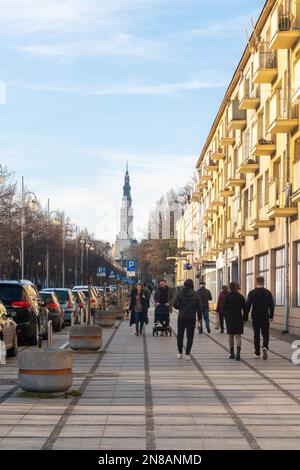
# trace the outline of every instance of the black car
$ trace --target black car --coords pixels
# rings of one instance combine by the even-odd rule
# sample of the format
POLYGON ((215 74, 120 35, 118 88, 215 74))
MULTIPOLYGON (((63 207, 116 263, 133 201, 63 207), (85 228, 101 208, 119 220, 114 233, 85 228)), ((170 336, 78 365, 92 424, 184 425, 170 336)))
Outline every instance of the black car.
POLYGON ((46 339, 47 337, 47 331, 48 311, 43 300, 41 298, 35 285, 29 281, 0 281, 0 297, 7 311, 11 316, 17 325, 17 331, 19 343, 31 345, 37 345, 39 335, 46 339))

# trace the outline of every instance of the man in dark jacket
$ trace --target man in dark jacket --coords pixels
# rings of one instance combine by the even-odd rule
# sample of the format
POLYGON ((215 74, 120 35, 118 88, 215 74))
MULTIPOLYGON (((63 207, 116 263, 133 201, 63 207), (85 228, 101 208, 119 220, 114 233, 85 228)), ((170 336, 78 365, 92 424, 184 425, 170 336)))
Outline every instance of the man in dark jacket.
MULTIPOLYGON (((159 285, 159 286, 156 290, 154 296, 154 300, 156 307, 157 308, 158 308, 160 312, 166 312, 170 313, 172 310, 171 301, 172 295, 170 290, 165 280, 161 278, 159 285)), ((164 332, 162 330, 161 332, 161 336, 164 336, 164 332)))
POLYGON ((178 358, 182 359, 183 343, 184 333, 186 329, 187 338, 186 355, 186 360, 191 360, 190 353, 193 342, 196 323, 196 313, 199 321, 201 320, 203 308, 201 300, 195 291, 193 281, 189 279, 184 282, 184 286, 181 292, 177 294, 173 305, 175 309, 179 310, 178 321, 178 332, 177 336, 178 358))
POLYGON ((252 308, 252 323, 254 334, 255 357, 260 358, 260 332, 262 333, 263 341, 263 358, 265 361, 268 357, 269 337, 270 320, 272 321, 273 319, 275 307, 272 293, 264 287, 264 277, 260 276, 256 278, 256 288, 249 292, 246 304, 246 319, 248 319, 249 312, 252 308))
MULTIPOLYGON (((207 331, 207 333, 210 333, 209 311, 209 303, 212 299, 212 295, 210 291, 211 290, 206 289, 206 285, 203 281, 200 283, 200 287, 197 292, 202 302, 203 306, 203 316, 205 323, 207 331)), ((199 328, 199 333, 201 334, 203 333, 203 329, 202 324, 199 328)))

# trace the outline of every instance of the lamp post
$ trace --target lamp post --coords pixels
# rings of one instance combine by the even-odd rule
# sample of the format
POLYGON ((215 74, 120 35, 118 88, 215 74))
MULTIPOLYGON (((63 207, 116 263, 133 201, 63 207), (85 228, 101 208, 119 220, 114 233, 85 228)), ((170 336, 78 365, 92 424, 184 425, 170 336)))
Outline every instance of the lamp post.
MULTIPOLYGON (((57 211, 48 211, 48 219, 50 222, 51 215, 55 215, 54 223, 59 223, 61 224, 62 234, 62 268, 61 266, 62 272, 62 287, 65 287, 65 246, 67 231, 69 231, 68 233, 73 230, 72 226, 65 221, 65 216, 63 212, 62 214, 57 211)), ((48 260, 49 258, 49 253, 48 255, 48 260)), ((48 265, 48 269, 49 271, 49 267, 48 265)), ((49 274, 48 272, 48 276, 49 278, 49 274)))
POLYGON ((32 197, 32 199, 29 204, 32 210, 36 210, 38 206, 38 203, 37 198, 34 192, 26 191, 25 192, 24 178, 22 175, 22 191, 21 212, 21 278, 24 279, 25 275, 25 268, 24 264, 25 256, 24 237, 25 233, 25 215, 26 197, 32 197))
POLYGON ((80 274, 81 280, 81 284, 82 286, 84 281, 83 276, 83 271, 84 255, 84 245, 86 241, 83 237, 81 240, 80 238, 81 250, 81 263, 80 274))

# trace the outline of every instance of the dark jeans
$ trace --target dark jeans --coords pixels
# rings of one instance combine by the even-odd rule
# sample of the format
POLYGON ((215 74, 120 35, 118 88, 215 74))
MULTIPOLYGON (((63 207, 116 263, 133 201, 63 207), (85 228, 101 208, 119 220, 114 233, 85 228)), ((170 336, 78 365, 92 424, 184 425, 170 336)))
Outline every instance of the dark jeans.
POLYGON ((224 321, 226 325, 226 323, 225 314, 220 312, 219 313, 220 330, 223 332, 224 332, 224 321))
POLYGON ((207 331, 208 330, 210 329, 209 314, 209 309, 208 307, 204 307, 202 315, 203 318, 206 326, 207 331))
POLYGON ((135 318, 136 332, 142 332, 144 324, 144 322, 145 321, 141 320, 142 314, 141 312, 134 312, 135 318))
POLYGON ((263 340, 263 347, 267 348, 268 350, 269 344, 269 327, 270 325, 269 318, 252 318, 252 323, 254 334, 254 340, 255 352, 258 356, 260 353, 260 333, 262 334, 263 340))
POLYGON ((186 353, 188 355, 189 355, 192 347, 193 342, 196 323, 196 318, 184 318, 178 317, 178 328, 177 341, 178 351, 181 355, 182 353, 183 349, 183 345, 184 333, 186 329, 187 340, 186 353))

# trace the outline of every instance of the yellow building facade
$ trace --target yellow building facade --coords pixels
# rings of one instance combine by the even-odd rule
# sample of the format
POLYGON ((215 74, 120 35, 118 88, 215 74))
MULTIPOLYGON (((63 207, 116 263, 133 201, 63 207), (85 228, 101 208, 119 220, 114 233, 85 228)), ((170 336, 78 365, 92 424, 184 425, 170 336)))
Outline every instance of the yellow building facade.
POLYGON ((198 231, 201 235, 194 244, 193 262, 195 271, 200 272, 217 296, 223 284, 233 280, 238 281, 244 294, 254 287, 256 276, 260 274, 265 276, 267 286, 272 290, 276 301, 276 312, 274 326, 282 330, 300 334, 300 226, 299 215, 300 193, 300 138, 299 115, 300 91, 300 0, 268 0, 264 7, 226 93, 197 163, 198 181, 192 196, 193 204, 197 206, 199 224, 198 231), (216 269, 200 270, 204 260, 216 261, 216 269))

